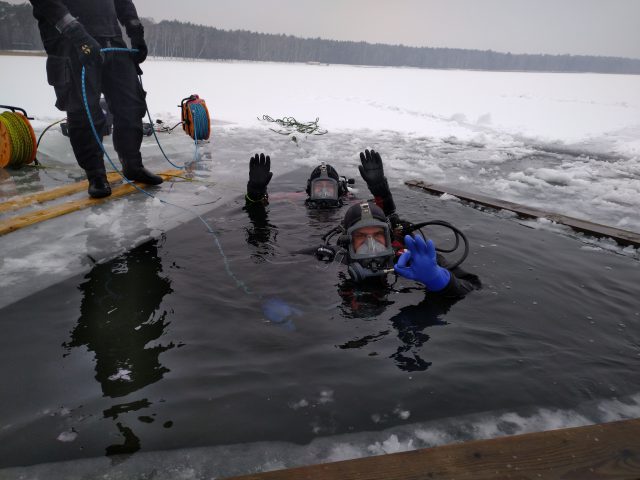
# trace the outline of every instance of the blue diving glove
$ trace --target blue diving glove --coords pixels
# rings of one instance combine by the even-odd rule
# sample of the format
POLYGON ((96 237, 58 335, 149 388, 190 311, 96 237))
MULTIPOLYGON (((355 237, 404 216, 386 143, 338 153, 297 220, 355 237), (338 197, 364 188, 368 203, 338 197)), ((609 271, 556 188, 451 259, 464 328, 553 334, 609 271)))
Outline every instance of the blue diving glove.
POLYGON ((451 273, 446 269, 437 265, 435 245, 432 240, 425 242, 421 236, 413 237, 405 235, 405 245, 407 249, 400 257, 394 269, 397 274, 406 278, 417 281, 424 284, 430 292, 437 292, 443 289, 448 285, 451 273))

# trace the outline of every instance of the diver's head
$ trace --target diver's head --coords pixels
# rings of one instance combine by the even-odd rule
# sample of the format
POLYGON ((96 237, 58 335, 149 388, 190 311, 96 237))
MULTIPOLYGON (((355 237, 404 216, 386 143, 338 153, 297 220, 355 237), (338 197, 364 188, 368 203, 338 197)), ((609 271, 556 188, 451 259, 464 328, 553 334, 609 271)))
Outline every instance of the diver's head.
POLYGON ((323 163, 313 170, 307 182, 306 192, 308 196, 307 205, 312 208, 335 208, 342 206, 342 198, 347 192, 346 182, 340 177, 335 169, 331 165, 323 163))
POLYGON ((391 242, 391 236, 390 227, 385 215, 381 208, 371 202, 366 202, 359 204, 355 204, 348 209, 343 220, 342 226, 343 234, 340 241, 342 247, 347 250, 347 262, 349 266, 349 272, 353 279, 359 281, 374 277, 384 277, 393 266, 394 252, 391 242))

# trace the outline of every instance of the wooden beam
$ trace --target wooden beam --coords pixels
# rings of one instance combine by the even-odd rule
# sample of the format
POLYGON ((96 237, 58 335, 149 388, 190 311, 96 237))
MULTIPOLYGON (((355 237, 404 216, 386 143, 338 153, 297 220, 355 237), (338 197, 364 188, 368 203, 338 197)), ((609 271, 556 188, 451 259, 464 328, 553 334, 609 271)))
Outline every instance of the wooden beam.
MULTIPOLYGON (((68 202, 48 208, 42 209, 22 215, 8 218, 0 222, 0 236, 38 223, 99 204, 136 192, 136 188, 127 183, 113 188, 111 196, 99 199, 87 198, 68 202)), ((180 170, 169 170, 158 174, 165 180, 185 173, 180 170)), ((136 182, 136 185, 144 187, 144 185, 136 182)))
POLYGON ((234 480, 444 480, 532 480, 537 479, 556 480, 640 480, 640 418, 606 424, 558 430, 451 445, 434 448, 265 473, 234 477, 234 480))
POLYGON ((479 194, 465 192, 454 188, 435 185, 415 180, 404 182, 407 186, 419 188, 435 195, 441 195, 445 193, 455 196, 463 200, 496 209, 501 209, 511 211, 524 218, 546 218, 557 223, 568 226, 577 231, 600 238, 607 237, 611 238, 621 245, 628 246, 640 247, 640 233, 620 229, 572 217, 525 206, 520 204, 493 198, 479 194))
MULTIPOLYGON (((54 188, 49 190, 32 194, 15 197, 4 202, 0 203, 0 213, 16 210, 38 203, 42 203, 87 190, 89 183, 85 180, 79 182, 54 188)), ((107 174, 108 181, 113 184, 122 180, 122 176, 115 172, 107 174)))

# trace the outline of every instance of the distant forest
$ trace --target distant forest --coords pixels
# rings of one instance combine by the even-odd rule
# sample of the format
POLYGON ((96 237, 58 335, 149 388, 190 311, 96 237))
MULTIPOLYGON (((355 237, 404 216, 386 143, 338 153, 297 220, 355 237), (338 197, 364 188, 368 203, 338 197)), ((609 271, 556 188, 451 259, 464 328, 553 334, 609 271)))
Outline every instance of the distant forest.
MULTIPOLYGON (((162 21, 157 23, 150 19, 144 19, 147 41, 151 55, 162 57, 204 59, 241 60, 282 62, 314 62, 332 64, 409 67, 441 69, 462 69, 507 71, 582 72, 640 74, 640 59, 589 56, 516 54, 462 49, 415 47, 399 45, 372 44, 363 42, 325 40, 320 38, 308 39, 284 35, 265 34, 239 30, 231 31, 176 21, 162 21)), ((0 0, 0 50, 43 50, 36 23, 33 18, 30 4, 13 5, 0 0)))

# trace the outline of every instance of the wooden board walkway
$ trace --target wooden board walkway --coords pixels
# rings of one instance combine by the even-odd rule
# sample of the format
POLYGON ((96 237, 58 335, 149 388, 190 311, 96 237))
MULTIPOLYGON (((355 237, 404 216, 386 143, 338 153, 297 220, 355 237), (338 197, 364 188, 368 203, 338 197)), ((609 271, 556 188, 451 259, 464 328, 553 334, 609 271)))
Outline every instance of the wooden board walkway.
POLYGON ((451 445, 434 448, 265 473, 236 477, 232 480, 508 480, 636 480, 640 479, 640 419, 635 419, 605 424, 558 430, 451 445))
POLYGON ((450 194, 463 200, 496 209, 502 209, 511 211, 524 218, 545 218, 560 224, 566 225, 577 231, 600 238, 607 237, 611 238, 621 245, 628 246, 640 247, 640 233, 615 228, 555 213, 532 208, 508 201, 501 200, 478 194, 466 192, 453 188, 429 184, 416 180, 411 180, 404 183, 408 186, 419 188, 435 195, 450 194))
MULTIPOLYGON (((136 188, 129 184, 123 184, 112 189, 112 194, 108 197, 100 199, 94 199, 89 197, 78 200, 70 201, 62 204, 16 216, 10 217, 0 221, 0 236, 4 235, 23 228, 54 218, 83 209, 104 203, 113 199, 121 197, 136 192, 136 188)), ((49 200, 81 191, 87 187, 86 181, 70 185, 66 191, 64 186, 47 192, 26 196, 31 197, 39 195, 43 198, 47 197, 49 200), (58 190, 55 194, 51 194, 54 190, 58 190)), ((182 170, 169 170, 158 174, 165 180, 183 174, 182 170)), ((143 184, 136 183, 136 184, 144 188, 143 184)), ((13 201, 21 201, 20 198, 13 201)))
MULTIPOLYGON (((4 202, 0 203, 0 213, 16 210, 38 203, 42 203, 80 192, 86 191, 88 187, 88 181, 84 180, 79 182, 55 188, 45 191, 32 194, 15 197, 4 202)), ((106 175, 111 184, 121 181, 122 177, 118 173, 113 172, 106 175)))

